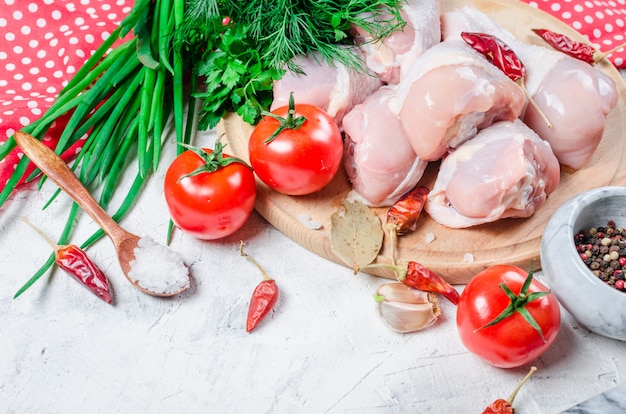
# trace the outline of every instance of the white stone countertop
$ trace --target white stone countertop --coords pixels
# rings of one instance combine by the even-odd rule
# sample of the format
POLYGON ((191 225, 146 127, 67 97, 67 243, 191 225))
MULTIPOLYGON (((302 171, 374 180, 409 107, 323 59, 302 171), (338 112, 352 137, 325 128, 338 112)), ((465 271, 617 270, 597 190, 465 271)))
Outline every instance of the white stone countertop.
MULTIPOLYGON (((171 299, 149 297, 132 287, 122 275, 110 240, 102 239, 87 251, 109 277, 114 289, 114 305, 106 304, 62 271, 45 275, 16 300, 12 297, 48 257, 52 249, 20 219, 23 215, 56 239, 64 225, 71 202, 63 193, 45 210, 41 209, 57 188, 49 182, 38 192, 34 186, 16 193, 0 210, 0 413, 393 413, 478 413, 496 398, 507 398, 532 364, 511 370, 492 367, 465 350, 458 337, 455 322, 456 307, 441 299, 443 315, 434 326, 418 333, 402 334, 391 331, 377 317, 373 295, 377 285, 387 280, 363 274, 353 276, 352 271, 309 252, 276 230, 255 212, 241 231, 221 241, 198 241, 177 231, 170 247, 181 252, 190 266, 193 282, 191 290, 171 299), (281 295, 274 311, 250 335, 244 331, 250 293, 261 279, 259 271, 238 254, 240 240, 247 242, 246 252, 257 260, 278 283, 281 295)), ((519 393, 514 404, 519 414, 559 413, 591 397, 626 382, 626 343, 598 336, 582 328, 563 310, 562 327, 554 345, 533 364, 539 369, 519 393)), ((164 242, 169 219, 162 193, 162 180, 173 151, 165 151, 160 170, 153 175, 131 213, 120 223, 130 231, 164 242)), ((77 222, 72 243, 82 243, 97 227, 84 213, 77 222)), ((195 145, 211 145, 214 133, 198 134, 195 145)))

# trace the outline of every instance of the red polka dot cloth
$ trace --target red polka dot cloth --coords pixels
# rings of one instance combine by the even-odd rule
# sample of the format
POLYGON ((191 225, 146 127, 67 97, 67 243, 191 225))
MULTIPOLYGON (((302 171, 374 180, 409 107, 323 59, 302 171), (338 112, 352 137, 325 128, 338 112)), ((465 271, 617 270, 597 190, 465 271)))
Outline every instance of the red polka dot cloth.
MULTIPOLYGON (((49 108, 60 90, 132 8, 134 0, 0 0, 0 144, 17 130, 37 119, 49 108)), ((596 48, 605 51, 626 42, 626 0, 521 0, 562 20, 587 37, 596 48)), ((0 161, 0 190, 4 187, 21 155, 17 149, 0 161)), ((54 147, 68 119, 59 119, 51 128, 43 141, 49 146, 54 147)), ((619 68, 626 68, 626 52, 621 50, 610 57, 619 68)), ((80 141, 62 155, 66 160, 72 158, 80 148, 80 141)), ((32 167, 25 175, 30 174, 32 167)))
MULTIPOLYGON (((73 75, 128 14, 133 6, 133 0, 0 0, 0 144, 13 135, 15 131, 37 119, 50 107, 61 89, 66 85, 73 75)), ((16 149, 0 162, 0 190, 5 186, 22 154, 16 149)), ((55 122, 44 139, 45 144, 53 148, 69 117, 55 122)), ((80 148, 80 140, 62 156, 67 160, 72 158, 80 148)), ((32 166, 25 176, 34 171, 32 166)))
MULTIPOLYGON (((521 0, 539 9, 566 23, 588 39, 589 43, 602 52, 607 52, 626 43, 626 0, 521 0)), ((626 49, 619 49, 608 58, 619 68, 626 68, 626 49)))

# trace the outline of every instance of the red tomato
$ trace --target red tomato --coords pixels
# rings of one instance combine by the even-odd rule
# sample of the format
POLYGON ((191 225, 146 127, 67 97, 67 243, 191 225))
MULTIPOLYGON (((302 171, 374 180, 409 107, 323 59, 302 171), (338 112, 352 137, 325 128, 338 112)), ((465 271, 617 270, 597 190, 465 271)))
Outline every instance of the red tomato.
MULTIPOLYGON (((511 300, 499 285, 503 282, 518 297, 529 273, 522 269, 509 265, 495 265, 477 274, 467 285, 462 293, 457 309, 457 327, 462 342, 467 349, 492 365, 504 368, 521 366, 539 357, 555 341, 560 325, 560 308, 556 297, 551 293, 527 302, 524 307, 541 328, 545 341, 540 334, 519 312, 515 311, 510 316, 491 326, 484 327, 494 320, 505 309, 511 304, 511 300)), ((547 292, 549 289, 537 280, 533 279, 526 293, 530 295, 534 292, 547 292)))
POLYGON ((256 197, 256 185, 253 172, 247 165, 239 161, 227 163, 228 156, 221 154, 222 145, 216 144, 215 152, 210 149, 190 149, 177 156, 169 167, 164 180, 164 194, 174 224, 185 232, 199 239, 211 240, 228 236, 241 228, 253 210, 256 197), (215 171, 203 171, 193 175, 188 175, 200 168, 211 168, 215 171), (199 155, 196 150, 206 155, 206 159, 199 155))
MULTIPOLYGON (((251 165, 260 180, 276 191, 290 195, 304 195, 319 191, 330 182, 338 170, 342 161, 343 147, 341 132, 332 118, 324 111, 316 106, 298 103, 295 107, 295 113, 292 120, 302 117, 307 118, 302 124, 294 128, 283 129, 271 142, 264 142, 281 126, 281 121, 270 116, 265 116, 256 126, 249 140, 249 152, 251 165)), ((289 105, 273 110, 274 114, 289 121, 289 105)))

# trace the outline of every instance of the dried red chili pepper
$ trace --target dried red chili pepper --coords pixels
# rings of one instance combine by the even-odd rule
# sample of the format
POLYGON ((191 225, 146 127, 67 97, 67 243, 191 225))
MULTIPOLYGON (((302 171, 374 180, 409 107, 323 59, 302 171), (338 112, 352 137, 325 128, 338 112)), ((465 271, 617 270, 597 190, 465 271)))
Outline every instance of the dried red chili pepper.
POLYGON ((526 74, 526 69, 522 62, 513 50, 505 43, 495 36, 486 33, 462 32, 461 36, 466 43, 486 57, 508 77, 514 81, 518 81, 518 79, 523 78, 526 74))
POLYGON ((512 406, 513 401, 518 392, 521 388, 528 380, 537 369, 536 367, 532 366, 529 372, 512 393, 507 400, 501 399, 497 399, 486 408, 483 412, 483 414, 514 414, 515 410, 512 406))
POLYGON ((417 222, 425 204, 429 191, 428 187, 418 186, 404 195, 389 208, 386 215, 386 228, 389 232, 391 237, 392 261, 395 264, 397 237, 398 236, 415 230, 417 222))
POLYGON ((616 47, 607 52, 601 52, 590 45, 576 41, 564 34, 554 32, 547 29, 532 29, 532 31, 538 35, 557 50, 577 59, 578 59, 590 64, 594 64, 599 62, 604 59, 609 55, 626 46, 626 44, 623 44, 616 47))
POLYGON ((243 251, 244 243, 240 242, 240 254, 257 267, 262 274, 263 280, 258 284, 254 290, 250 301, 246 324, 246 332, 250 332, 258 326, 258 325, 274 307, 278 298, 279 292, 277 284, 257 262, 243 251))
POLYGON ((387 228, 394 231, 399 235, 409 232, 414 231, 416 227, 417 221, 422 211, 428 195, 429 189, 423 186, 418 186, 404 195, 388 209, 386 216, 387 228))
POLYGON ((438 293, 442 294, 455 305, 458 304, 460 297, 459 293, 447 282, 431 270, 418 263, 413 261, 409 261, 406 266, 406 270, 402 272, 398 275, 398 280, 406 285, 419 290, 438 293))
POLYGON ((58 266, 67 272, 89 289, 100 298, 108 303, 112 302, 110 293, 108 280, 102 271, 88 256, 85 251, 75 245, 59 245, 55 243, 44 233, 25 218, 22 219, 28 224, 48 242, 53 247, 55 255, 55 261, 58 266))
POLYGON ((521 60, 513 50, 504 42, 495 36, 486 33, 466 32, 461 32, 462 39, 475 50, 482 54, 508 77, 520 85, 529 101, 542 117, 548 128, 553 127, 544 113, 538 106, 534 100, 530 95, 524 84, 524 78, 526 75, 526 69, 521 60))

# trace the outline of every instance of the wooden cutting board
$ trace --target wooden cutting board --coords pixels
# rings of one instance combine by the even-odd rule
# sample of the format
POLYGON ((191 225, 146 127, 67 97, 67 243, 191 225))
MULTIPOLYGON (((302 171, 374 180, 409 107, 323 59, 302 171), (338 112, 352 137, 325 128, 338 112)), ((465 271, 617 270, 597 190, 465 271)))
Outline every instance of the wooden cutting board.
MULTIPOLYGON (((563 202, 583 191, 605 185, 626 185, 626 168, 624 160, 626 123, 626 86, 619 72, 607 61, 597 66, 612 77, 617 85, 619 96, 618 104, 609 115, 603 138, 591 161, 583 168, 575 172, 561 171, 561 184, 548 198, 547 202, 532 217, 525 219, 508 219, 467 229, 450 229, 436 223, 424 212, 415 232, 401 237, 398 246, 398 259, 418 261, 454 284, 466 284, 474 275, 488 266, 505 263, 527 269, 532 261, 536 270, 540 267, 540 242, 545 225, 552 214, 563 202), (426 234, 434 234, 434 240, 427 242, 426 234)), ((323 190, 313 195, 294 197, 276 193, 258 180, 258 196, 255 209, 270 223, 283 233, 312 252, 343 265, 330 248, 330 217, 351 188, 345 173, 342 168, 332 182, 323 190), (307 227, 307 219, 322 224, 318 230, 307 227)), ((472 5, 480 9, 525 42, 545 45, 541 39, 529 30, 533 28, 547 28, 560 33, 564 33, 576 40, 586 41, 581 35, 562 22, 517 0, 441 0, 442 12, 466 5, 472 5)), ((235 115, 228 115, 218 127, 218 136, 228 144, 227 152, 248 161, 247 142, 253 127, 243 122, 235 115)), ((431 164, 420 183, 431 188, 437 173, 437 164, 431 164)), ((387 236, 377 262, 390 262, 390 246, 387 236)), ((393 272, 383 268, 367 270, 374 275, 390 278, 396 277, 393 272)), ((374 209, 383 221, 386 209, 374 209)))

